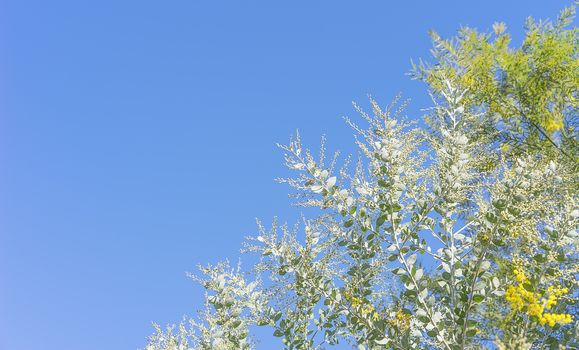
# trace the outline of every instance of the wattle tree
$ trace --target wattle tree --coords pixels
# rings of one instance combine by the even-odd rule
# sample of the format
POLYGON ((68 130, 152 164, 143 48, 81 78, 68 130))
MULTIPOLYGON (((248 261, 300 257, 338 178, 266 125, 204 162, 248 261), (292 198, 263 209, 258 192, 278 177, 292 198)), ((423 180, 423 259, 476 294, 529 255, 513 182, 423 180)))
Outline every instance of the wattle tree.
POLYGON ((233 268, 226 262, 204 268, 197 279, 206 290, 205 311, 174 327, 157 328, 145 349, 150 350, 221 349, 254 349, 258 340, 250 335, 255 326, 268 327, 279 342, 266 348, 303 349, 323 349, 346 343, 358 349, 579 349, 577 315, 579 159, 578 137, 579 35, 572 23, 576 8, 565 9, 555 23, 528 21, 522 46, 514 47, 503 23, 493 25, 494 33, 483 33, 463 28, 455 38, 444 39, 433 33, 433 58, 415 65, 411 76, 425 82, 432 97, 432 109, 420 123, 400 117, 406 103, 395 102, 383 109, 372 99, 370 113, 360 108, 360 121, 346 120, 355 132, 361 158, 355 160, 324 157, 324 146, 319 157, 303 147, 297 133, 283 149, 287 167, 296 172, 294 177, 281 180, 295 189, 299 205, 318 208, 317 215, 294 227, 276 224, 266 227, 259 223, 257 236, 247 241, 246 252, 259 255, 259 262, 249 269, 233 268))

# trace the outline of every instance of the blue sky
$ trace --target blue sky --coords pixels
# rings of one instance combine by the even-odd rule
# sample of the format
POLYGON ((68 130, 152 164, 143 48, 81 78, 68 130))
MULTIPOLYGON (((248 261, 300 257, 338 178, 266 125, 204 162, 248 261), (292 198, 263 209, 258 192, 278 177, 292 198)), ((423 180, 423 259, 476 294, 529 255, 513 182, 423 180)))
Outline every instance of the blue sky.
POLYGON ((155 1, 3 0, 0 4, 0 217, 0 349, 15 350, 42 349, 135 349, 144 345, 153 320, 162 324, 176 321, 202 306, 202 290, 184 275, 198 265, 227 258, 237 261, 244 236, 255 234, 255 218, 294 220, 300 211, 290 206, 286 187, 272 180, 286 174, 276 142, 285 142, 298 127, 306 144, 317 147, 320 134, 327 134, 329 149, 352 150, 352 131, 341 121, 343 115, 354 116, 351 100, 365 104, 367 93, 386 104, 399 92, 414 100, 407 114, 416 118, 429 103, 424 86, 407 78, 411 58, 428 57, 430 46, 427 30, 435 29, 444 36, 453 35, 462 24, 488 30, 494 21, 505 21, 516 39, 520 39, 526 16, 554 18, 567 1, 211 1, 183 0, 155 1))

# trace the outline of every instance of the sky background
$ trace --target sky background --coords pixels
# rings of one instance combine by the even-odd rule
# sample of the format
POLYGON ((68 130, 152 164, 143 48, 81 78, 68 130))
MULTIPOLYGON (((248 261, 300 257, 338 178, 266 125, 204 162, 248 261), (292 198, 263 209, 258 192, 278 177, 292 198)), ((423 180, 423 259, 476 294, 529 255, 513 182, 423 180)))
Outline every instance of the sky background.
MULTIPOLYGON (((232 1, 167 0, 163 1, 0 0, 0 350, 132 349, 143 348, 153 320, 161 324, 176 322, 202 306, 202 290, 185 276, 198 265, 228 258, 235 262, 244 236, 256 234, 255 217, 268 222, 275 216, 293 222, 301 211, 287 199, 288 187, 274 182, 274 178, 286 175, 276 143, 283 143, 299 127, 305 144, 317 149, 320 135, 328 136, 328 150, 354 151, 352 133, 340 117, 355 116, 351 101, 367 106, 368 93, 385 105, 398 93, 413 99, 407 116, 417 119, 430 104, 423 84, 407 78, 411 59, 429 58, 430 41, 426 31, 433 28, 444 36, 453 35, 462 24, 489 31, 494 21, 505 21, 519 44, 526 16, 555 18, 561 8, 572 1, 232 1)), ((281 344, 266 341, 261 349, 280 348, 281 344)))

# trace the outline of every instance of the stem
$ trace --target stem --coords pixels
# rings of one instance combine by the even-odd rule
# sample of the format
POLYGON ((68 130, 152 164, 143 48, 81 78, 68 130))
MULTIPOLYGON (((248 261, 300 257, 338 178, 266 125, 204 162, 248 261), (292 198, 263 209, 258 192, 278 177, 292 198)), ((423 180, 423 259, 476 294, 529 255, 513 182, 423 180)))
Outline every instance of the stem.
POLYGON ((468 323, 470 315, 470 310, 472 306, 472 302, 474 294, 474 287, 478 279, 480 262, 482 260, 486 257, 487 250, 485 249, 482 254, 477 260, 477 267, 470 287, 469 296, 467 304, 465 308, 465 316, 462 329, 462 340, 461 349, 464 349, 466 345, 466 330, 468 323))
MULTIPOLYGON (((405 270, 408 274, 413 284, 417 291, 417 298, 419 302, 423 306, 432 325, 436 328, 436 324, 433 319, 433 314, 428 305, 420 296, 418 283, 413 276, 404 256, 401 254, 399 242, 396 236, 395 237, 397 246, 399 254, 399 260, 402 264, 405 270)), ((452 350, 450 346, 443 337, 440 337, 442 342, 447 350, 452 350)))

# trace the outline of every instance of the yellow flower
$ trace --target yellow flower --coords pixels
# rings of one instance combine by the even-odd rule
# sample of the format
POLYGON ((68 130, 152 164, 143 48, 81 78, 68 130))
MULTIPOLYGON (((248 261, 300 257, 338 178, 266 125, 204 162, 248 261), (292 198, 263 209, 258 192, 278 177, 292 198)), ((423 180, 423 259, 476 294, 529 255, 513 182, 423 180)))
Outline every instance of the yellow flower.
POLYGON ((344 293, 346 299, 350 301, 353 308, 359 308, 357 307, 361 308, 359 309, 362 314, 369 315, 372 319, 377 320, 380 318, 378 313, 376 312, 375 307, 371 304, 366 303, 364 300, 353 296, 351 293, 348 292, 344 293))
POLYGON ((557 114, 552 118, 547 119, 544 124, 545 129, 548 133, 552 133, 557 131, 561 129, 563 127, 563 123, 562 118, 561 116, 557 114))
POLYGON ((411 316, 405 313, 402 309, 398 309, 394 314, 387 322, 393 327, 397 327, 400 331, 404 332, 408 330, 410 328, 411 316))
POLYGON ((567 293, 569 289, 565 288, 551 286, 547 288, 546 294, 542 295, 538 293, 529 291, 524 288, 523 284, 529 282, 523 271, 515 268, 512 273, 515 275, 516 285, 512 285, 508 286, 504 296, 510 303, 512 308, 516 311, 520 312, 526 308, 526 314, 530 317, 535 317, 542 326, 547 325, 552 327, 557 324, 562 325, 570 323, 574 320, 571 315, 567 314, 544 313, 544 309, 550 309, 557 304, 559 298, 567 293))

